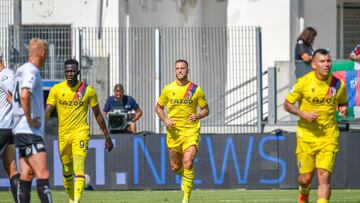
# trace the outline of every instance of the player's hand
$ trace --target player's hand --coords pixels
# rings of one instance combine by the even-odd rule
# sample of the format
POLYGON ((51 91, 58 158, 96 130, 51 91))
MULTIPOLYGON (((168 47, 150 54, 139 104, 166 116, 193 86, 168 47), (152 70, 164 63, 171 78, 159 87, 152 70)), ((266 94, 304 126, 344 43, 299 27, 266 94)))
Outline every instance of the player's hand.
POLYGON ((339 116, 344 117, 346 117, 348 112, 348 110, 347 105, 340 105, 339 107, 338 105, 338 110, 339 116))
POLYGON ((109 152, 113 149, 113 145, 114 146, 112 142, 111 137, 109 137, 105 139, 105 149, 109 151, 109 152))
POLYGON ((28 120, 29 125, 34 128, 40 128, 41 126, 40 118, 36 117, 38 118, 33 118, 28 120))
POLYGON ((165 123, 166 128, 172 129, 175 125, 174 121, 171 119, 165 119, 164 125, 165 123))
POLYGON ((199 120, 199 116, 195 114, 191 114, 189 117, 190 122, 191 121, 195 121, 199 120))
POLYGON ((312 112, 303 112, 302 118, 310 122, 316 122, 317 118, 319 117, 319 113, 315 111, 310 111, 312 112))

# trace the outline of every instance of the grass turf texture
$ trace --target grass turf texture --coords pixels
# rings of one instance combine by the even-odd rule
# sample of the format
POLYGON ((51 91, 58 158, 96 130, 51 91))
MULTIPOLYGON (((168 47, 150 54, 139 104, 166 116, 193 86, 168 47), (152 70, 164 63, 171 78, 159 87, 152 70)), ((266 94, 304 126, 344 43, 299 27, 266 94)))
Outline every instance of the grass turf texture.
MULTIPOLYGON (((224 202, 233 203, 237 202, 246 203, 292 203, 297 202, 297 198, 298 190, 248 190, 238 189, 236 190, 197 190, 193 191, 190 201, 192 203, 207 203, 224 202)), ((181 202, 182 194, 179 190, 138 190, 136 191, 85 191, 82 200, 83 203, 150 203, 166 203, 181 202)), ((333 190, 331 201, 331 203, 360 203, 360 189, 356 190, 350 190, 345 189, 341 190, 333 190)), ((68 202, 65 192, 61 190, 52 190, 53 202, 58 203, 68 202)), ((13 203, 11 193, 6 191, 0 191, 0 202, 7 203, 13 203)), ((35 187, 34 189, 33 187, 31 196, 32 202, 36 203, 40 202, 37 195, 35 187)), ((310 202, 316 202, 316 191, 311 190, 310 202)))

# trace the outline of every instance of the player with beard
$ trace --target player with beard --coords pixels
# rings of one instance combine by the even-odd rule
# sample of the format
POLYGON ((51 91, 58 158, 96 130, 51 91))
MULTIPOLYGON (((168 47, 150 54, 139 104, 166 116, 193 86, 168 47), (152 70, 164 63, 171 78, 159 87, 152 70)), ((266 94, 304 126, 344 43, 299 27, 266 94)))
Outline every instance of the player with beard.
POLYGON ((187 203, 189 200, 191 192, 193 188, 194 174, 193 162, 197 153, 200 141, 200 120, 209 114, 209 110, 204 92, 200 88, 200 87, 189 80, 188 77, 189 70, 187 61, 179 58, 175 63, 176 80, 165 86, 158 100, 155 111, 166 127, 167 131, 167 146, 169 151, 169 155, 171 170, 182 177, 183 203, 187 203), (167 107, 168 116, 165 113, 164 107, 167 107), (197 107, 199 106, 201 110, 197 113, 197 107))

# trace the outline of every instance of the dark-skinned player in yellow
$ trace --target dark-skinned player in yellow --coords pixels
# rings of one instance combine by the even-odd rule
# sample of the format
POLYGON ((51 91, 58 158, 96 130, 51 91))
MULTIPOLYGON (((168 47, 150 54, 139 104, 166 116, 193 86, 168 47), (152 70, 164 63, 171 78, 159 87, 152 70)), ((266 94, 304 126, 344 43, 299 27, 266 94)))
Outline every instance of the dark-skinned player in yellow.
POLYGON ((88 152, 89 132, 89 125, 87 121, 87 117, 89 106, 90 106, 99 125, 105 137, 105 148, 109 151, 113 149, 113 144, 108 132, 105 121, 99 108, 96 91, 89 85, 78 80, 78 76, 80 72, 78 68, 78 61, 71 59, 64 62, 64 66, 65 80, 53 86, 48 96, 45 114, 46 121, 48 120, 53 109, 56 108, 58 116, 59 128, 58 132, 59 142, 59 151, 60 157, 63 167, 63 175, 64 187, 71 202, 78 203, 81 198, 82 192, 84 188, 85 176, 85 160, 88 152))

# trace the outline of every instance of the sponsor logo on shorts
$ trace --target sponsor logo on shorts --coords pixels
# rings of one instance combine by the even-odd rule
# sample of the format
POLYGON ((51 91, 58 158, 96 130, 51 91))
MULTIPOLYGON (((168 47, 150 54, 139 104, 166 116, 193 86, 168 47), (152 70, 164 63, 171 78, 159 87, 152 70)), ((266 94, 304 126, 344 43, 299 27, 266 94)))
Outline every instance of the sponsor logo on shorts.
POLYGON ((31 150, 32 151, 30 146, 29 146, 25 148, 25 152, 26 156, 29 156, 31 154, 31 150))
POLYGON ((39 150, 46 148, 45 147, 43 143, 37 143, 36 148, 39 150))

